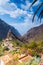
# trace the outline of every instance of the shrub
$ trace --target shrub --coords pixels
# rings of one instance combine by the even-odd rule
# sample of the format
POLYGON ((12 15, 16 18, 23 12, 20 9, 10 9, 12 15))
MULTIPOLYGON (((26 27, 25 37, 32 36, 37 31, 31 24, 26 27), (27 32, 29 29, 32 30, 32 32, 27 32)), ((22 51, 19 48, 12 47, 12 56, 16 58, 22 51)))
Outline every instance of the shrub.
POLYGON ((29 48, 34 49, 36 49, 37 45, 37 43, 33 42, 32 41, 29 45, 29 48))
POLYGON ((5 50, 8 51, 9 49, 6 45, 3 49, 4 52, 5 50))
POLYGON ((39 56, 39 54, 37 52, 33 52, 32 56, 40 57, 39 56))

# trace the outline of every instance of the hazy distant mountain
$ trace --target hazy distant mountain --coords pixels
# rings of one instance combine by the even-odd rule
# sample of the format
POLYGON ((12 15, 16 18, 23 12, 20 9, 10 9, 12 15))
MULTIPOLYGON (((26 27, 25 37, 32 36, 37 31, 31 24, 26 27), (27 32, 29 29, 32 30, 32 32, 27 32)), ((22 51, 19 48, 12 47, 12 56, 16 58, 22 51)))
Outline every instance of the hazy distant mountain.
POLYGON ((10 29, 10 31, 13 36, 14 37, 16 37, 17 38, 21 36, 19 32, 13 27, 9 25, 2 20, 0 18, 0 40, 5 39, 7 36, 9 31, 10 29))
POLYGON ((37 41, 35 42, 43 40, 43 23, 42 25, 32 28, 20 39, 23 41, 28 41, 26 42, 37 41))

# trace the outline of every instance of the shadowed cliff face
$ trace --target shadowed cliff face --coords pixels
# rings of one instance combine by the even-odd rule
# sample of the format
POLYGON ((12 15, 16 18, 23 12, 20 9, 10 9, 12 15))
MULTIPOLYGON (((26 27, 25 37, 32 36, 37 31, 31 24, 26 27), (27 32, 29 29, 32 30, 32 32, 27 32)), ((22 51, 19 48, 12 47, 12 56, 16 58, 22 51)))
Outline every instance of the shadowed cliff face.
POLYGON ((21 38, 23 41, 27 41, 27 42, 35 40, 33 41, 39 41, 43 40, 43 23, 42 25, 32 28, 21 38))
POLYGON ((11 26, 6 23, 2 20, 0 18, 0 40, 5 39, 6 38, 9 31, 10 29, 11 33, 11 35, 12 33, 14 37, 20 37, 21 36, 17 30, 11 26))

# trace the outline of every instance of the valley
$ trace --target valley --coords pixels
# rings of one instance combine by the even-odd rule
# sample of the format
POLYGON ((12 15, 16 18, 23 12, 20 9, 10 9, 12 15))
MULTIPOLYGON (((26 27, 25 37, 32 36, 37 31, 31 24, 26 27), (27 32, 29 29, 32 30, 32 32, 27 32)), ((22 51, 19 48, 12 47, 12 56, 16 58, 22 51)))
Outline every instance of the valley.
POLYGON ((3 21, 0 19, 0 60, 4 61, 5 65, 14 65, 14 64, 17 65, 25 65, 25 62, 27 64, 32 62, 32 64, 34 60, 35 64, 37 62, 37 64, 35 65, 39 65, 39 61, 40 62, 43 62, 43 60, 40 59, 43 57, 43 24, 37 27, 35 27, 31 29, 25 34, 22 36, 21 36, 17 30, 3 21), (34 59, 38 59, 38 62, 36 60, 34 59), (42 61, 40 61, 40 60, 41 60, 42 61), (12 64, 10 64, 10 63, 11 63, 12 64))

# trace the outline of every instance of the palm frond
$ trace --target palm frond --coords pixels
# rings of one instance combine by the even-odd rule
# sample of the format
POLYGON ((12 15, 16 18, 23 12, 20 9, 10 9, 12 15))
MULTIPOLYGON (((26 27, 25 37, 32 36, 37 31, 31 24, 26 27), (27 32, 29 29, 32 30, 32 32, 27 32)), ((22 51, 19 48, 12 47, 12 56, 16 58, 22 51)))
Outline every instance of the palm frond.
POLYGON ((35 16, 40 9, 43 5, 43 1, 37 9, 36 12, 35 11, 32 21, 33 23, 35 16))
POLYGON ((36 3, 37 1, 38 0, 34 0, 31 5, 30 7, 31 9, 32 5, 36 3))
POLYGON ((42 16, 43 18, 43 10, 42 10, 39 15, 38 17, 38 21, 40 17, 40 23, 41 21, 42 16))

